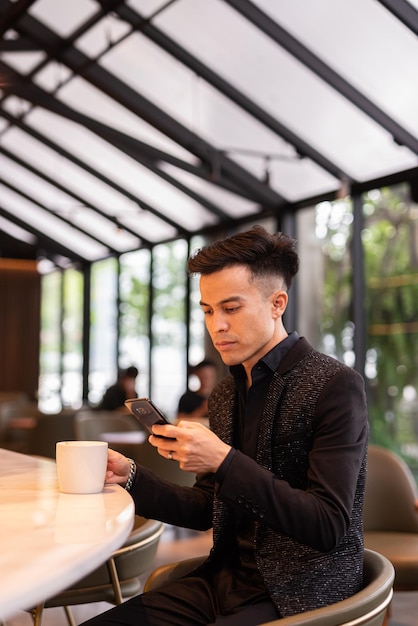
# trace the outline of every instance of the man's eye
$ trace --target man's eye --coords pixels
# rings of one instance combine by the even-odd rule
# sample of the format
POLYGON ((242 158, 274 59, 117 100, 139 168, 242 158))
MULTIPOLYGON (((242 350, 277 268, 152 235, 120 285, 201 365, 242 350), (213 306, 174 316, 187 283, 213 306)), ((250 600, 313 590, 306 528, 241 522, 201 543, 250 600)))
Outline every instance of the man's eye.
POLYGON ((214 311, 210 310, 203 310, 203 312, 205 316, 210 314, 214 311))
POLYGON ((238 310, 240 308, 237 306, 233 307, 229 307, 225 308, 225 312, 230 313, 232 313, 238 310))

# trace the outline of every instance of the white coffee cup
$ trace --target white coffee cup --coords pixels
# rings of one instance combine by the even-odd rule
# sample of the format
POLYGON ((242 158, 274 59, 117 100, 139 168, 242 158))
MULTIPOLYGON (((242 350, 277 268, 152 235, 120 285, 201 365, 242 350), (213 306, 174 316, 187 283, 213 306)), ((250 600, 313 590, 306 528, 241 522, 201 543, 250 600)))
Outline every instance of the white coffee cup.
POLYGON ((102 491, 104 486, 107 464, 108 443, 101 441, 61 441, 56 443, 56 461, 59 490, 64 493, 81 494, 87 494, 98 493, 102 491))

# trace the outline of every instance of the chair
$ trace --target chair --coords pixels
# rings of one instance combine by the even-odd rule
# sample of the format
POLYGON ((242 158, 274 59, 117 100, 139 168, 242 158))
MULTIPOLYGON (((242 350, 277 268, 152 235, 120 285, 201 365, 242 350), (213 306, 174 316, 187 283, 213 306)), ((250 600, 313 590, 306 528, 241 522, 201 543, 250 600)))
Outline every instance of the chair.
POLYGON ((391 451, 371 444, 369 447, 364 509, 364 530, 365 546, 370 549, 378 551, 387 557, 393 565, 395 570, 395 578, 394 587, 395 591, 418 591, 418 512, 415 507, 415 503, 418 499, 418 491, 415 479, 405 462, 397 455, 391 451))
POLYGON ((26 452, 25 448, 29 434, 35 423, 36 418, 40 412, 37 402, 32 402, 23 395, 17 392, 9 394, 9 400, 5 392, 0 392, 0 397, 3 396, 3 400, 0 399, 0 445, 9 449, 21 452, 26 452))
POLYGON ((68 410, 55 414, 47 414, 39 413, 36 417, 35 425, 30 431, 25 452, 30 455, 43 456, 49 458, 55 459, 56 455, 56 442, 62 440, 75 440, 74 417, 74 411, 68 410))
POLYGON ((139 422, 131 415, 125 412, 119 411, 98 410, 92 409, 85 409, 77 412, 75 418, 75 426, 76 438, 80 440, 108 440, 109 446, 127 456, 134 456, 135 443, 128 443, 125 438, 121 437, 120 441, 116 438, 108 439, 106 435, 114 435, 117 433, 138 433, 138 441, 143 439, 146 436, 139 422), (143 432, 143 438, 139 437, 143 432))
POLYGON ((121 604, 124 600, 137 594, 141 591, 141 583, 138 577, 153 566, 159 541, 164 529, 164 524, 158 521, 146 519, 135 515, 134 527, 129 536, 121 548, 115 551, 107 561, 91 573, 67 589, 47 600, 33 611, 34 626, 40 626, 44 608, 63 606, 70 626, 76 626, 69 606, 99 602, 108 602, 115 605, 121 604))
POLYGON ((142 431, 142 428, 138 421, 130 414, 120 411, 97 410, 93 409, 78 410, 75 417, 75 427, 77 439, 84 440, 99 440, 102 434, 106 432, 115 432, 142 431))
MULTIPOLYGON (((364 588, 349 598, 331 605, 292 616, 272 621, 262 626, 359 626, 363 625, 374 626, 382 626, 385 622, 387 609, 392 599, 393 591, 394 570, 392 565, 382 554, 369 550, 365 550, 364 561, 364 588)), ((191 571, 201 564, 206 557, 198 557, 174 563, 163 565, 155 569, 148 578, 144 587, 144 592, 157 588, 163 584, 174 580, 191 571)))

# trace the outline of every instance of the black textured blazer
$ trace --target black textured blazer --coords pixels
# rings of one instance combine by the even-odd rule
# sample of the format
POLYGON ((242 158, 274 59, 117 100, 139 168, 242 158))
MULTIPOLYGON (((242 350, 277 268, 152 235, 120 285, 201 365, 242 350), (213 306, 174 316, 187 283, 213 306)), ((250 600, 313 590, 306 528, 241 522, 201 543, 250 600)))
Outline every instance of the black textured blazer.
MULTIPOLYGON (((224 540, 230 533, 233 508, 243 511, 256 522, 255 553, 257 563, 271 597, 283 617, 336 602, 357 592, 362 586, 363 545, 362 516, 368 433, 368 421, 363 379, 358 373, 337 361, 314 350, 302 337, 287 353, 273 377, 267 396, 259 431, 256 460, 237 451, 220 485, 215 482, 213 475, 199 476, 193 488, 176 487, 160 480, 147 470, 139 468, 132 492, 138 514, 183 526, 201 529, 213 526, 214 542, 212 557, 229 549, 224 540)), ((209 416, 211 428, 224 441, 232 445, 237 394, 233 379, 230 375, 215 388, 209 401, 209 416)))

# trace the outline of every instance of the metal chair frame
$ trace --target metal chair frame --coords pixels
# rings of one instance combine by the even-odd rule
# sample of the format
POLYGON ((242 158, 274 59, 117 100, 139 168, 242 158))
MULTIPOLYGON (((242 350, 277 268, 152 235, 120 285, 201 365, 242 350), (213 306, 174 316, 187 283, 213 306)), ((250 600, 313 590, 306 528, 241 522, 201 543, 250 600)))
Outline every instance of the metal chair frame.
MULTIPOLYGON (((103 599, 105 601, 111 602, 115 605, 121 604, 126 598, 131 596, 139 590, 139 580, 135 591, 132 585, 125 588, 130 592, 124 594, 123 585, 118 572, 117 561, 119 558, 138 550, 140 550, 152 545, 157 546, 165 527, 163 523, 152 520, 147 520, 153 523, 156 527, 155 531, 148 536, 129 544, 129 537, 124 545, 120 548, 114 551, 105 563, 108 571, 112 592, 112 597, 107 593, 103 599)), ((71 599, 71 604, 80 604, 85 603, 81 594, 78 598, 76 593, 84 588, 71 587, 56 595, 38 604, 38 606, 31 610, 34 626, 41 626, 42 622, 43 613, 45 609, 58 606, 63 606, 69 626, 76 626, 70 607, 70 604, 65 602, 71 599), (71 593, 71 598, 66 597, 71 593)), ((137 571, 137 576, 145 572, 147 568, 144 567, 137 571)), ((139 530, 137 526, 132 532, 131 535, 139 530)), ((92 574, 100 568, 100 565, 92 574)), ((99 589, 96 594, 100 594, 99 589)))

